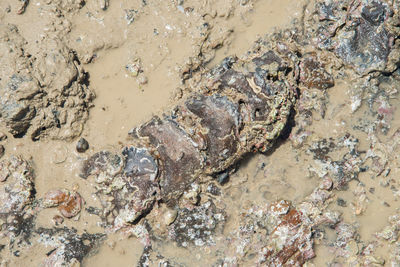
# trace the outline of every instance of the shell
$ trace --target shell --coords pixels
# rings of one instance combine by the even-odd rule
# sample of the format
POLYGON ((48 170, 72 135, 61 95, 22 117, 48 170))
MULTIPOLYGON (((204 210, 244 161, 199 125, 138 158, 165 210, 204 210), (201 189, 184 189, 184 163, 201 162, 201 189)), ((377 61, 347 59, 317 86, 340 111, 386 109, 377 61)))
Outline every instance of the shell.
POLYGON ((163 215, 163 220, 166 225, 170 225, 176 220, 178 213, 178 211, 174 209, 169 209, 165 211, 163 215))

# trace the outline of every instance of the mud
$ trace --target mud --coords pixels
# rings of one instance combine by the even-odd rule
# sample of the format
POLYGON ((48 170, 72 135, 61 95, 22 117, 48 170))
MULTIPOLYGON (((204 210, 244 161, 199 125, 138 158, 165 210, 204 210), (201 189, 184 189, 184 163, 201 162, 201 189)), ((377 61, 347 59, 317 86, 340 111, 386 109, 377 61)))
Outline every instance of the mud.
POLYGON ((1 266, 108 266, 112 264, 146 266, 399 266, 398 171, 399 127, 398 92, 400 84, 399 59, 399 2, 378 0, 344 1, 240 1, 226 0, 204 1, 126 1, 122 0, 80 1, 7 1, 0 2, 0 192, 2 202, 0 252, 1 266))

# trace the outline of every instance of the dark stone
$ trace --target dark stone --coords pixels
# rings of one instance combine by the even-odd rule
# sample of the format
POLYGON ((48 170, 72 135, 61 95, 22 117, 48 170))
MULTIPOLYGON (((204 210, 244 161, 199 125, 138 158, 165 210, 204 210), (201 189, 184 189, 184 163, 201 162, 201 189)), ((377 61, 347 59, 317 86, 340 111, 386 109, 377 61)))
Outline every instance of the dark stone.
POLYGON ((152 146, 157 149, 159 156, 159 160, 163 163, 160 168, 161 176, 161 181, 160 181, 162 197, 168 202, 172 198, 176 199, 176 194, 180 195, 189 184, 196 178, 196 174, 202 168, 203 160, 200 153, 187 133, 174 121, 167 119, 162 120, 156 117, 141 127, 138 132, 141 137, 148 137, 152 146))
POLYGON ((89 144, 87 140, 85 138, 81 138, 77 143, 76 148, 77 152, 82 153, 83 153, 89 148, 89 144))
POLYGON ((208 96, 198 95, 188 100, 185 104, 187 108, 201 120, 201 126, 207 129, 207 133, 203 135, 206 139, 207 145, 206 150, 207 158, 206 163, 207 167, 213 168, 217 171, 222 171, 220 166, 225 160, 233 155, 237 152, 239 142, 237 137, 240 125, 240 115, 238 111, 239 107, 227 99, 229 98, 216 95, 208 96))
POLYGON ((387 61, 391 48, 391 35, 384 26, 384 21, 389 11, 385 4, 373 1, 371 5, 365 5, 362 9, 361 17, 356 16, 351 18, 348 23, 348 26, 338 35, 338 45, 336 49, 337 54, 347 64, 353 65, 359 74, 363 74, 375 71, 382 71, 385 69, 387 61))
POLYGON ((340 198, 338 198, 337 201, 337 205, 343 207, 347 207, 347 203, 344 199, 340 198))

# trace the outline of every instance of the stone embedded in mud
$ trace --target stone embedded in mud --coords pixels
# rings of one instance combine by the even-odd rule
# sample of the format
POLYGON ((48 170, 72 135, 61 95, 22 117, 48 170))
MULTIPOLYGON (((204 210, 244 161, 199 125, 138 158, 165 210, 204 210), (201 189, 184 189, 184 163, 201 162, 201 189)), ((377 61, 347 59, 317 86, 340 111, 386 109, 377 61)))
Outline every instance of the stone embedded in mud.
POLYGON ((18 137, 29 134, 32 139, 36 140, 43 136, 48 136, 58 139, 71 139, 79 135, 88 116, 88 110, 94 95, 86 86, 86 75, 72 51, 56 38, 45 37, 38 45, 38 53, 31 55, 28 51, 26 42, 19 33, 17 27, 13 25, 4 24, 0 26, 0 62, 2 66, 0 70, 0 122, 7 126, 11 134, 18 137))
POLYGON ((82 153, 84 153, 88 148, 89 150, 89 145, 88 141, 84 138, 80 138, 78 142, 77 143, 76 148, 77 152, 82 153))
POLYGON ((83 200, 79 193, 75 192, 71 192, 65 189, 58 190, 52 190, 46 193, 41 203, 44 208, 58 207, 58 209, 63 216, 67 218, 72 218, 79 214, 82 208, 83 204, 83 200))
POLYGON ((244 60, 233 59, 228 65, 225 61, 219 66, 205 74, 204 85, 195 93, 189 96, 170 112, 161 118, 155 117, 148 122, 130 131, 135 143, 143 148, 124 148, 121 156, 108 151, 98 152, 84 162, 81 172, 81 177, 95 176, 103 202, 107 204, 104 213, 118 228, 127 223, 132 223, 149 210, 156 199, 161 199, 170 206, 176 205, 180 197, 188 186, 202 175, 215 175, 232 167, 245 153, 257 151, 267 151, 285 128, 295 101, 295 84, 294 75, 288 65, 294 63, 288 57, 284 57, 268 48, 262 48, 270 52, 255 51, 244 60), (107 195, 114 200, 107 202, 107 195))
POLYGON ((215 175, 230 168, 246 153, 256 151, 266 151, 283 131, 294 103, 294 83, 288 67, 290 60, 282 58, 278 53, 271 50, 264 53, 258 51, 242 60, 232 59, 229 64, 224 63, 207 73, 203 82, 207 92, 198 91, 189 96, 168 115, 163 118, 154 118, 149 122, 131 131, 131 135, 141 143, 145 143, 152 151, 156 150, 159 157, 161 196, 163 200, 173 204, 186 188, 201 175, 215 175))
POLYGON ((3 141, 7 139, 7 135, 4 133, 0 131, 0 141, 3 141))

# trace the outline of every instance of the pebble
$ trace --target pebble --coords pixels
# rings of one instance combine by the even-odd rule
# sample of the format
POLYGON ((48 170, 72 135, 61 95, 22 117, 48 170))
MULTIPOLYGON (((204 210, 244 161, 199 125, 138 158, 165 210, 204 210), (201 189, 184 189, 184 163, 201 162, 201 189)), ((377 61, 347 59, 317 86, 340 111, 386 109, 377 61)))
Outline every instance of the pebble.
POLYGON ((347 203, 344 199, 340 198, 338 198, 337 201, 337 205, 343 207, 347 207, 347 203))
POLYGON ((63 217, 59 215, 55 215, 53 218, 53 222, 55 226, 59 226, 60 225, 64 222, 64 218, 63 217))
POLYGON ((174 222, 177 217, 178 213, 177 210, 167 210, 164 214, 164 222, 166 225, 170 225, 174 222))
POLYGON ((7 135, 3 132, 0 132, 0 141, 2 141, 6 139, 7 139, 7 135))
POLYGON ((2 145, 0 145, 0 158, 2 158, 4 156, 5 150, 4 146, 2 145))
POLYGON ((82 138, 77 142, 76 148, 77 152, 82 153, 83 153, 89 148, 89 144, 86 139, 82 138))

